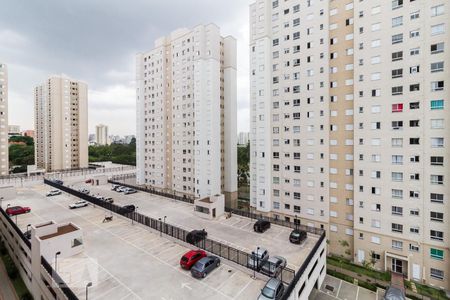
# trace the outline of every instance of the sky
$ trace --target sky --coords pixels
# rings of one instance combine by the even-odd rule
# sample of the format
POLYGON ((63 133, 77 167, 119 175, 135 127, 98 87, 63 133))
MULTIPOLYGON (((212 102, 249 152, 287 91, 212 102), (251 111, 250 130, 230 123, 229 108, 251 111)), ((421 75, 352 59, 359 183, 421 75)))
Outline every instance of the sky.
POLYGON ((199 24, 215 23, 220 27, 222 36, 233 35, 237 40, 238 63, 237 78, 238 131, 249 131, 249 89, 248 72, 249 16, 248 7, 252 0, 98 0, 44 0, 40 1, 20 0, 0 0, 2 11, 0 19, 0 63, 8 64, 9 82, 9 124, 20 125, 22 130, 34 128, 33 88, 42 83, 52 74, 65 74, 74 79, 85 81, 89 88, 89 133, 95 133, 95 125, 102 123, 108 125, 110 134, 119 135, 136 134, 135 62, 136 53, 152 50, 156 38, 163 36, 180 27, 191 28, 199 24))

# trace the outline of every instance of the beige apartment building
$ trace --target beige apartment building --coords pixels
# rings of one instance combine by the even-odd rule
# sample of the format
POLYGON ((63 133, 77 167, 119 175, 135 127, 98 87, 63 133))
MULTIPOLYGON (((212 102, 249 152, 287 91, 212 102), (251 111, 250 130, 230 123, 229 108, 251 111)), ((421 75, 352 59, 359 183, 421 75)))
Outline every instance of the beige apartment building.
POLYGON ((422 1, 390 0, 335 1, 259 0, 250 6, 251 160, 251 205, 256 212, 268 214, 273 217, 326 229, 330 253, 344 256, 360 264, 369 263, 376 269, 403 273, 408 279, 450 290, 449 233, 449 205, 446 200, 450 195, 445 162, 450 159, 450 151, 445 142, 449 137, 450 121, 446 101, 450 93, 445 83, 450 74, 444 66, 450 63, 448 54, 449 36, 449 3, 443 0, 422 1))
POLYGON ((8 70, 6 65, 0 62, 0 175, 9 175, 9 164, 8 141, 8 70))
POLYGON ((96 144, 99 145, 106 145, 110 144, 109 139, 108 130, 108 126, 101 124, 97 125, 96 126, 96 144))
POLYGON ((38 168, 43 168, 47 171, 88 168, 88 102, 87 84, 62 75, 60 76, 52 76, 43 84, 34 88, 35 112, 35 160, 38 168))
POLYGON ((201 198, 224 193, 227 205, 234 206, 237 198, 236 99, 236 41, 232 36, 222 37, 219 28, 213 24, 196 26, 192 29, 178 29, 167 36, 156 40, 154 49, 137 55, 137 178, 138 184, 143 184, 178 195, 201 198))

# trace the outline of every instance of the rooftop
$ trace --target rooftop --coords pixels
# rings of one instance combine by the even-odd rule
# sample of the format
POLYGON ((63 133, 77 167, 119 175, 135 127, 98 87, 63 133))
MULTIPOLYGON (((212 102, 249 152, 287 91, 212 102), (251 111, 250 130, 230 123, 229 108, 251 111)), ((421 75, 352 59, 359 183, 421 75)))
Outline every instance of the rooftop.
POLYGON ((52 238, 58 236, 62 235, 79 230, 80 229, 70 223, 68 224, 57 227, 57 231, 54 233, 43 236, 40 237, 41 240, 44 240, 52 238))

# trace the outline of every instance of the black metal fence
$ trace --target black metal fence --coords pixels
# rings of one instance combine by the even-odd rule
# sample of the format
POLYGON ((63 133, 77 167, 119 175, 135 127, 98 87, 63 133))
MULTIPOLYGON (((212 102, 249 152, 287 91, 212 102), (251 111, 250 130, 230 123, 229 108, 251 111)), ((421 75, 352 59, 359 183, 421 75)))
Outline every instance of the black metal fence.
MULTIPOLYGON (((183 229, 167 223, 160 219, 155 219, 136 212, 131 212, 117 205, 100 200, 92 196, 84 194, 80 192, 48 180, 44 178, 44 183, 59 189, 91 203, 104 208, 110 211, 123 216, 143 225, 147 226, 155 230, 159 231, 161 235, 164 234, 172 237, 187 243, 189 243, 187 236, 189 232, 183 229)), ((253 269, 255 265, 250 254, 219 242, 206 238, 194 243, 190 243, 197 247, 247 268, 253 269)), ((295 271, 285 266, 277 275, 278 278, 286 284, 290 285, 295 276, 295 271)), ((256 272, 260 272, 261 263, 256 259, 256 272)), ((127 186, 121 182, 120 185, 127 186)))
POLYGON ((109 183, 123 186, 149 193, 168 198, 174 199, 180 201, 186 202, 192 204, 194 203, 194 198, 186 195, 182 196, 175 195, 174 193, 164 192, 154 188, 146 186, 141 186, 130 184, 121 181, 117 181, 115 180, 123 180, 134 177, 133 174, 127 174, 132 176, 129 176, 131 177, 121 175, 121 178, 119 179, 117 177, 113 176, 111 180, 108 180, 109 183))
POLYGON ((79 299, 67 285, 64 281, 58 274, 51 266, 43 256, 41 256, 41 264, 44 268, 47 271, 54 281, 62 291, 64 293, 68 300, 77 300, 79 299))

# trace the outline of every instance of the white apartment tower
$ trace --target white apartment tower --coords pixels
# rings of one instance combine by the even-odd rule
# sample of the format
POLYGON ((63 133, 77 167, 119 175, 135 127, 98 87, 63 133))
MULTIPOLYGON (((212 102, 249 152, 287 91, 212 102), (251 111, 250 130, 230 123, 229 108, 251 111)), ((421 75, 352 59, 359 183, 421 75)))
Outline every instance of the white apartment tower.
POLYGON ((73 80, 63 75, 59 76, 52 76, 43 84, 34 88, 35 110, 35 159, 37 167, 44 168, 48 171, 88 168, 88 105, 87 84, 79 81, 73 80))
POLYGON ((8 137, 8 73, 7 66, 0 62, 0 175, 4 176, 9 174, 9 170, 8 137))
POLYGON ((251 205, 256 211, 287 220, 326 229, 330 253, 345 256, 361 264, 369 262, 377 269, 402 273, 409 279, 450 290, 449 211, 450 185, 445 167, 450 158, 449 138, 450 120, 447 103, 449 91, 446 81, 449 77, 449 3, 443 0, 418 1, 412 0, 305 1, 295 0, 259 0, 250 6, 251 158, 251 205))
POLYGON ((108 145, 109 143, 108 126, 101 124, 97 125, 96 126, 96 144, 99 145, 108 145))
POLYGON ((137 55, 137 184, 143 184, 176 194, 200 198, 223 193, 228 205, 234 205, 237 198, 236 99, 236 40, 232 37, 221 37, 219 28, 213 24, 197 26, 191 30, 187 29, 180 29, 173 32, 168 36, 156 40, 154 50, 137 55))

